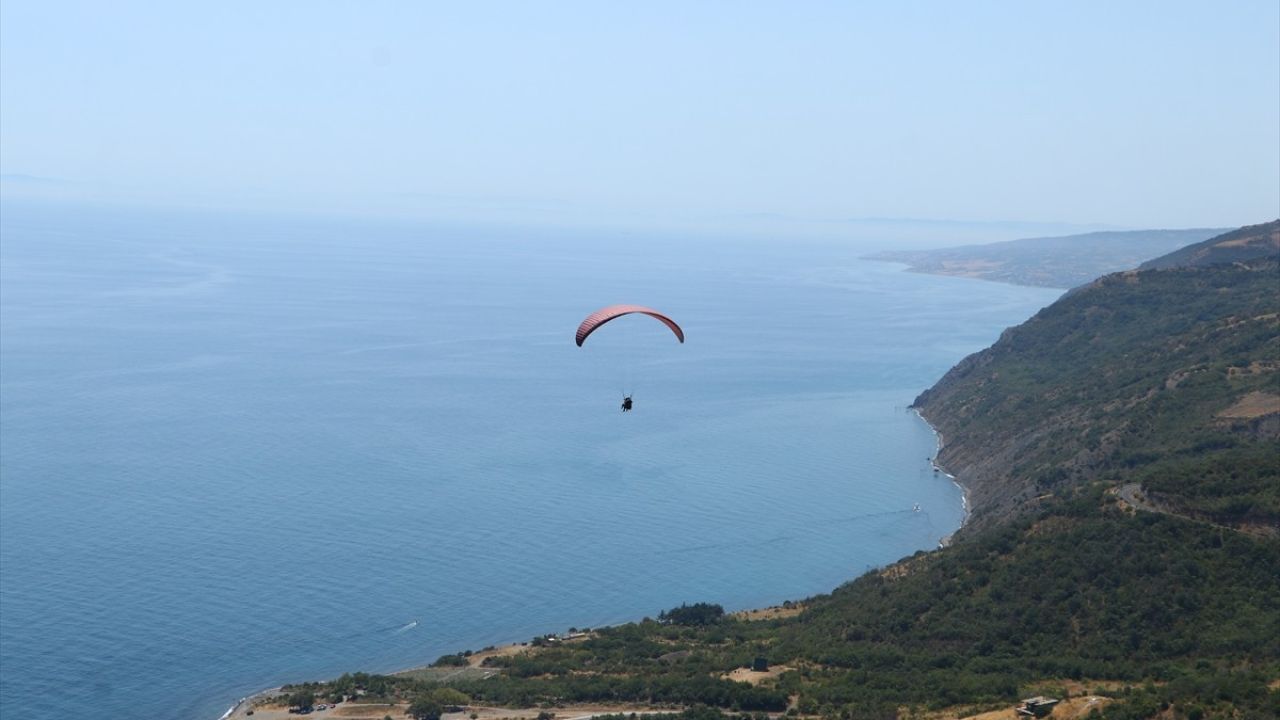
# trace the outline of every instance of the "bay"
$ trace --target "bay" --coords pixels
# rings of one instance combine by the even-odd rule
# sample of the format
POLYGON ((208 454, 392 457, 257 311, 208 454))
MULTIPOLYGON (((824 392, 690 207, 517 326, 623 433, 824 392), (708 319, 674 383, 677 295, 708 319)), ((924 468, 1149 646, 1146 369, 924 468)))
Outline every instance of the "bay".
POLYGON ((0 221, 0 712, 28 717, 215 718, 235 699, 266 687, 357 671, 384 672, 429 662, 441 654, 565 630, 635 620, 685 602, 709 601, 737 610, 825 592, 867 570, 935 545, 964 518, 960 489, 930 468, 936 436, 906 405, 953 364, 1057 297, 1057 291, 905 273, 900 266, 857 259, 884 246, 867 237, 843 243, 424 224, 5 204, 0 221), (637 315, 609 323, 579 349, 571 340, 579 319, 600 306, 623 302, 651 305, 682 322, 688 341, 681 346, 662 325, 637 315), (622 393, 635 393, 636 411, 619 413, 622 393))

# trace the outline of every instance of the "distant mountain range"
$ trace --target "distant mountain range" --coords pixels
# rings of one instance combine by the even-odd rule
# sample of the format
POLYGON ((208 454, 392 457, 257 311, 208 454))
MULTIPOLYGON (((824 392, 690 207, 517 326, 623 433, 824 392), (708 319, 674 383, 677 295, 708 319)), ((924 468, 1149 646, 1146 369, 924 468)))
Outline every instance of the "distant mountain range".
POLYGON ((866 259, 907 263, 913 272, 965 277, 1024 285, 1064 288, 1076 287, 1108 273, 1134 268, 1145 261, 1222 234, 1226 229, 1185 229, 1177 230, 1106 231, 1056 237, 1029 238, 988 244, 918 251, 888 251, 867 255, 866 259))

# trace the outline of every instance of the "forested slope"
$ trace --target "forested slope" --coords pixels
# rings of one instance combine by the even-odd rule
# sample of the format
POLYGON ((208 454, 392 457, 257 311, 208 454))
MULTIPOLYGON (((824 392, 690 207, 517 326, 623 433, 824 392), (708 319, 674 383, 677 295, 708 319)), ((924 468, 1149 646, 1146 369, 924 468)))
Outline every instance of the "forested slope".
POLYGON ((1280 219, 1265 224, 1246 226, 1231 232, 1216 236, 1143 263, 1138 269, 1142 270, 1184 267, 1202 267, 1214 264, 1245 262, 1256 259, 1280 257, 1280 219))
POLYGON ((1224 523, 1274 524, 1280 516, 1274 460, 1280 393, 1280 278, 1275 260, 1263 259, 1241 264, 1113 274, 1070 294, 1004 334, 995 345, 965 359, 914 403, 944 437, 939 462, 971 488, 974 513, 970 531, 993 526, 1087 480, 1136 478, 1168 494, 1171 502, 1216 516, 1224 523), (1173 478, 1194 467, 1206 471, 1228 465, 1237 469, 1217 481, 1212 492, 1173 478))
POLYGON ((719 710, 841 720, 957 716, 1011 705, 1031 694, 1088 695, 1091 709, 1105 719, 1280 718, 1280 534, 1280 264, 1265 257, 1242 263, 1115 274, 1068 295, 1004 335, 993 347, 969 357, 917 400, 917 406, 945 435, 939 461, 971 486, 975 520, 948 549, 920 553, 799 604, 802 610, 761 621, 727 615, 711 603, 678 608, 648 619, 484 660, 494 676, 483 679, 450 669, 469 660, 460 654, 440 659, 445 668, 389 678, 353 676, 311 688, 322 693, 436 702, 442 680, 477 704, 555 708, 588 702, 689 709, 686 720, 707 720, 719 710), (740 683, 745 665, 771 668, 740 683))

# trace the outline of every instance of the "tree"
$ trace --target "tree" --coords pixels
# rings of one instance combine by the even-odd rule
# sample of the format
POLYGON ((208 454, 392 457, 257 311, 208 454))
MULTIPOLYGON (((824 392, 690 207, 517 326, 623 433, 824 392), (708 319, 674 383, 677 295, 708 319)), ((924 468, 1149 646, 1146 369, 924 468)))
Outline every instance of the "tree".
POLYGON ((296 707, 300 709, 308 708, 313 706, 315 702, 315 695, 313 691, 309 690, 302 690, 291 694, 288 698, 289 707, 296 707))
POLYGON ((412 702, 407 711, 409 715, 417 720, 440 720, 442 713, 442 706, 429 695, 424 695, 419 697, 412 702))
POLYGON ((471 698, 466 694, 454 688, 448 687, 439 687, 430 692, 429 697, 437 703, 445 708, 459 708, 471 704, 471 698))
POLYGON ((723 607, 719 604, 701 603, 696 603, 692 605, 683 604, 679 607, 659 613, 659 621, 668 624, 691 626, 701 626, 714 624, 719 622, 723 619, 724 613, 723 607))

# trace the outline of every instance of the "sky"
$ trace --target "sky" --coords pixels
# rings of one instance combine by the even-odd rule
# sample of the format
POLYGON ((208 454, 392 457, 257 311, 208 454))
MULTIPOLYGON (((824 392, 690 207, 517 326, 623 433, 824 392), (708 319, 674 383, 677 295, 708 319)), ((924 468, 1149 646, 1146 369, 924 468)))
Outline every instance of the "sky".
POLYGON ((1280 215, 1280 4, 1274 0, 1211 2, 421 2, 233 1, 194 3, 4 0, 0 3, 0 169, 5 193, 65 195, 97 201, 463 218, 612 218, 618 221, 835 223, 858 218, 909 218, 1067 223, 1104 227, 1222 227, 1267 221, 1280 215))

